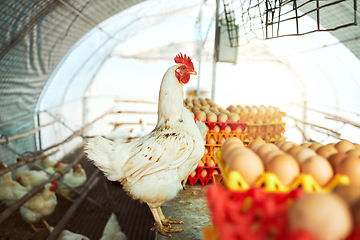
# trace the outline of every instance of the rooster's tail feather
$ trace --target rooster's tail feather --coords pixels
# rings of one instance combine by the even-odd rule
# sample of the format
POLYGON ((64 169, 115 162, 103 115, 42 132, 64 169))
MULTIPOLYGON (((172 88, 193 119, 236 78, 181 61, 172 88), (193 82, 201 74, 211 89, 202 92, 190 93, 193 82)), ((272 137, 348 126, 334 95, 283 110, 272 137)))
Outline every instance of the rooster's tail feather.
POLYGON ((122 161, 116 161, 115 157, 117 156, 115 153, 116 147, 113 141, 104 138, 100 136, 96 136, 96 137, 88 140, 84 147, 84 150, 87 155, 89 160, 104 173, 107 178, 112 181, 119 181, 123 178, 123 174, 121 170, 123 164, 122 161))

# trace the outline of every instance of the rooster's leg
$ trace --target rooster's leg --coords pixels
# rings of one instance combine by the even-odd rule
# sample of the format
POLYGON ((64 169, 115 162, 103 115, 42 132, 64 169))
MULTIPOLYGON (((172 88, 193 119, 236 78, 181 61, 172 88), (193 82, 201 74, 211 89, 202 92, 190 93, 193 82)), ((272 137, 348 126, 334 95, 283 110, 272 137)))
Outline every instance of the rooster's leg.
POLYGON ((162 225, 169 226, 171 225, 169 224, 183 224, 183 222, 179 220, 171 220, 171 217, 165 218, 160 207, 156 208, 158 212, 159 218, 160 216, 161 222, 164 224, 162 225))
POLYGON ((172 237, 170 233, 174 233, 184 231, 181 229, 177 228, 173 228, 169 225, 171 224, 165 226, 163 223, 163 221, 165 218, 162 213, 160 207, 155 207, 157 208, 151 207, 150 208, 151 212, 153 215, 155 222, 154 227, 151 228, 152 231, 155 230, 161 234, 168 237, 172 237), (159 215, 159 211, 161 214, 162 215, 159 215), (160 211, 159 210, 160 208, 160 211), (161 219, 162 218, 164 219, 161 219))
POLYGON ((186 177, 182 182, 182 186, 184 191, 186 188, 186 184, 188 180, 188 177, 186 177))

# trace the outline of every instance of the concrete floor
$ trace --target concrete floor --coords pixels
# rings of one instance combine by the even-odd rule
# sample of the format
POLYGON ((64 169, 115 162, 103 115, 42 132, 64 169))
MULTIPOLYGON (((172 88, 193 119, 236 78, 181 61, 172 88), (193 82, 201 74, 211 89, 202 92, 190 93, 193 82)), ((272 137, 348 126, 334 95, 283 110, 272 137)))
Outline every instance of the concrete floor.
MULTIPOLYGON (((203 239, 202 234, 202 229, 207 226, 211 226, 211 221, 206 201, 204 194, 204 189, 207 186, 198 185, 193 185, 186 184, 186 190, 180 191, 177 197, 170 201, 165 203, 162 207, 163 212, 166 218, 170 216, 174 219, 183 221, 185 224, 176 225, 172 225, 183 229, 184 231, 177 233, 173 233, 171 239, 178 240, 199 240, 203 239)), ((156 239, 161 240, 167 240, 170 238, 158 234, 156 239)))

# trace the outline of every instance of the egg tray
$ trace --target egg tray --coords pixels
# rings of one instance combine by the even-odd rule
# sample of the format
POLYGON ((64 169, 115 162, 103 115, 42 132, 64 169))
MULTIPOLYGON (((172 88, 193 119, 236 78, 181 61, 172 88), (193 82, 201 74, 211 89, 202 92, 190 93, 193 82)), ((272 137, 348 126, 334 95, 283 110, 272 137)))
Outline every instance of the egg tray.
POLYGON ((246 122, 247 122, 250 120, 260 120, 263 122, 275 122, 282 121, 283 117, 287 116, 285 112, 278 111, 280 112, 269 113, 263 114, 254 114, 250 112, 247 114, 240 112, 239 115, 240 119, 241 119, 246 122))
POLYGON ((260 123, 254 123, 252 124, 248 123, 245 131, 247 138, 243 141, 248 142, 252 139, 259 137, 270 142, 274 142, 280 140, 282 137, 285 131, 285 122, 280 121, 282 122, 260 123))
POLYGON ((208 184, 210 182, 214 183, 213 171, 216 170, 220 173, 220 170, 218 166, 213 167, 205 166, 202 167, 198 166, 195 171, 196 171, 196 175, 194 177, 188 176, 188 180, 190 184, 191 185, 195 185, 198 181, 204 186, 208 184), (208 170, 207 171, 207 173, 206 177, 202 177, 200 173, 204 169, 208 170))
POLYGON ((205 194, 214 226, 220 239, 225 240, 232 240, 236 239, 247 240, 277 239, 282 240, 316 240, 307 231, 290 231, 287 225, 287 220, 286 213, 287 207, 292 202, 298 200, 304 193, 303 189, 298 188, 286 193, 267 193, 260 187, 251 188, 246 191, 236 192, 225 189, 218 184, 214 184, 205 188, 205 194))
MULTIPOLYGON (((338 185, 350 185, 350 180, 348 176, 340 174, 336 174, 329 183, 325 186, 321 187, 315 180, 312 175, 303 173, 299 174, 295 179, 289 186, 285 186, 274 173, 268 172, 264 172, 255 183, 254 186, 261 187, 264 191, 269 192, 288 192, 294 190, 292 189, 301 188, 307 192, 329 192, 338 185)), ((221 149, 218 149, 215 153, 215 157, 217 160, 217 164, 219 167, 223 177, 226 186, 229 190, 238 191, 243 191, 247 190, 251 188, 250 184, 245 181, 240 172, 236 171, 230 171, 227 165, 226 167, 222 161, 222 156, 221 149)))
POLYGON ((204 121, 204 123, 208 126, 209 130, 213 130, 216 125, 218 125, 220 129, 221 130, 225 130, 226 125, 227 126, 230 126, 231 130, 231 131, 235 131, 238 126, 241 126, 243 132, 245 129, 247 125, 248 124, 241 120, 239 120, 236 122, 233 121, 229 119, 225 122, 214 122, 204 121))
POLYGON ((227 139, 231 137, 236 137, 240 139, 242 141, 246 138, 246 134, 244 133, 239 134, 234 131, 232 131, 229 133, 225 133, 224 130, 222 130, 218 133, 216 133, 212 130, 209 130, 206 135, 205 137, 205 141, 208 141, 212 136, 217 143, 223 138, 227 139))

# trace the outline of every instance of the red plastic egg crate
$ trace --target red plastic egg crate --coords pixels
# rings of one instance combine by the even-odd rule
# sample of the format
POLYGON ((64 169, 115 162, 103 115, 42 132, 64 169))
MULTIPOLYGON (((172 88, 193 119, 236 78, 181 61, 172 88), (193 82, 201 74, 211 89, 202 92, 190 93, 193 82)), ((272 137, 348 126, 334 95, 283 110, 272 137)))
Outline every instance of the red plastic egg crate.
POLYGON ((207 121, 203 122, 209 127, 209 130, 213 130, 216 124, 217 125, 218 125, 220 129, 220 131, 224 130, 226 126, 230 126, 231 130, 233 131, 240 125, 243 132, 246 129, 247 123, 243 122, 245 121, 240 120, 236 122, 233 121, 229 119, 225 122, 211 122, 207 121))
POLYGON ((199 181, 203 186, 208 184, 209 182, 213 182, 214 184, 213 171, 216 169, 220 174, 220 170, 218 166, 212 167, 206 166, 200 167, 199 165, 196 170, 196 175, 193 177, 189 176, 188 179, 190 185, 194 185, 199 181), (207 171, 207 173, 206 177, 202 177, 200 173, 204 169, 208 170, 207 171))
POLYGON ((288 193, 266 193, 260 188, 253 188, 244 192, 235 192, 227 190, 216 183, 206 188, 206 195, 214 225, 221 240, 262 240, 267 239, 290 240, 317 240, 305 231, 288 231, 287 226, 286 209, 290 200, 295 201, 303 195, 302 189, 295 189, 288 193))

